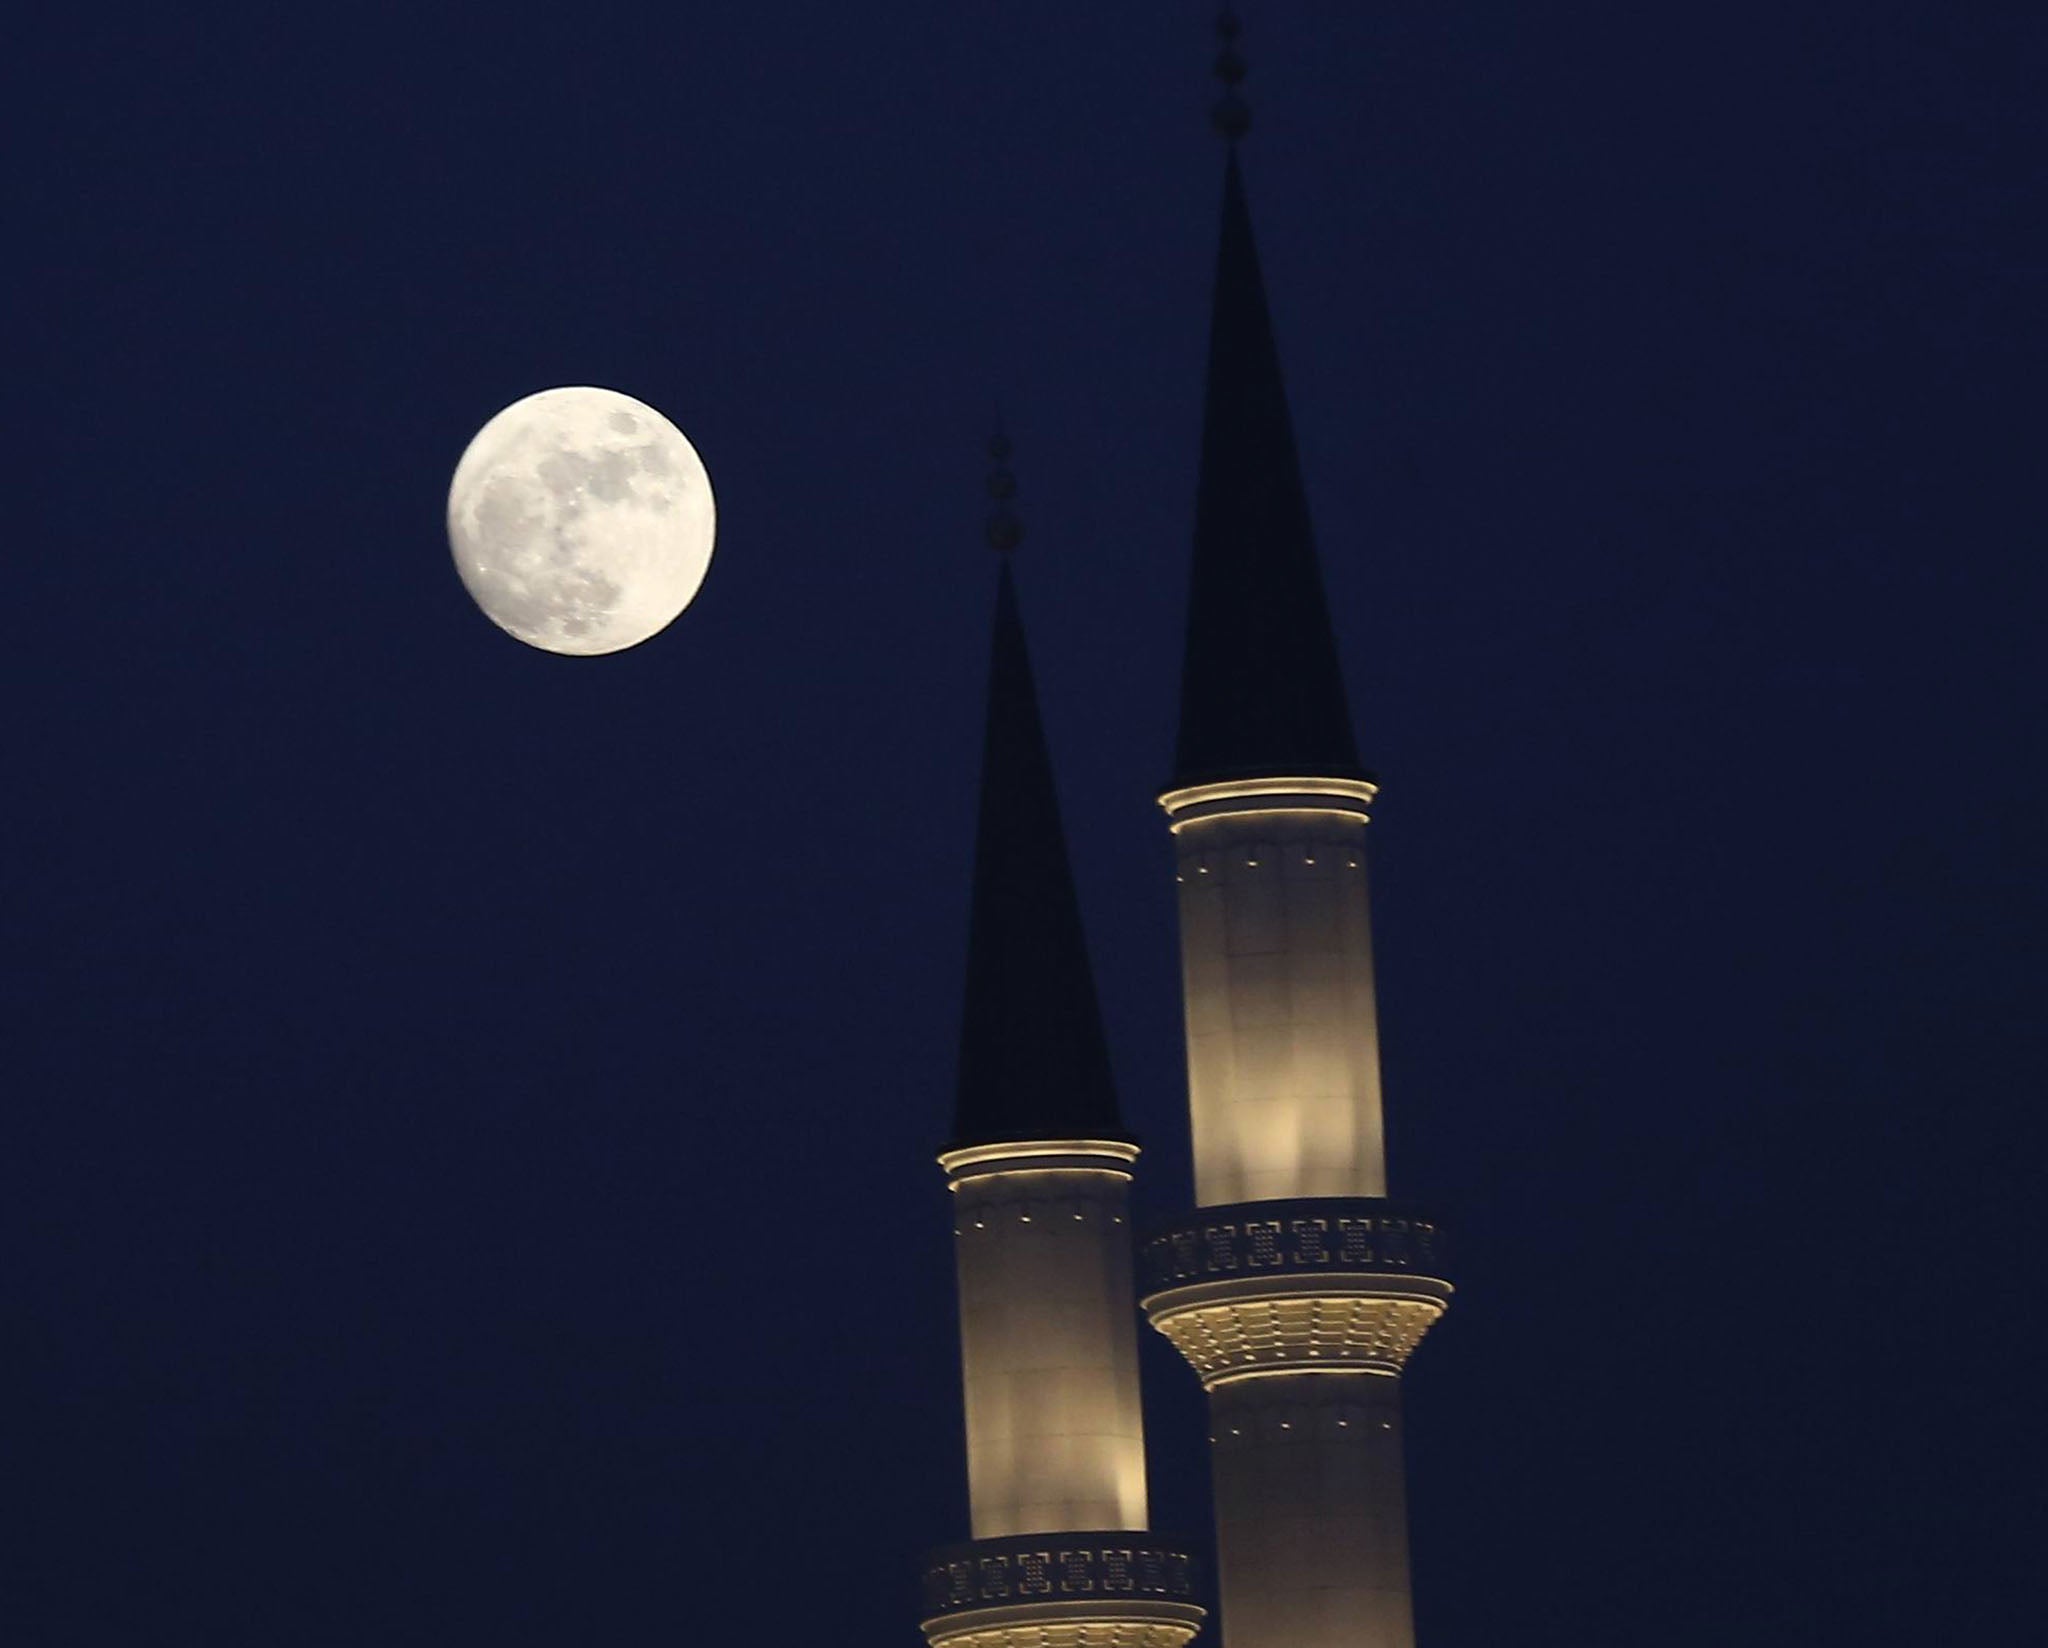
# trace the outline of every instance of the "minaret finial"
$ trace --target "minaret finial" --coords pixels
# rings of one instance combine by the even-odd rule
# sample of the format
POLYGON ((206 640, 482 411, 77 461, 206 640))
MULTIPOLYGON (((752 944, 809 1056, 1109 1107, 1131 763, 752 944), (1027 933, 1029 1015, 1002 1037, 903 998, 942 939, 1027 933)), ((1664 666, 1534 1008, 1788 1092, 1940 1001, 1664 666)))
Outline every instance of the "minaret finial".
POLYGON ((985 536, 990 546, 1005 556, 1015 549, 1023 537, 1023 523, 1014 506, 1017 480, 1007 464, 1012 448, 998 407, 993 432, 987 446, 991 467, 985 485, 992 505, 985 524, 985 536))
POLYGON ((1220 8, 1216 26, 1221 48, 1214 64, 1215 77, 1223 87, 1223 95, 1212 108, 1211 119, 1214 129, 1233 145, 1248 132, 1251 121, 1249 106, 1237 91, 1247 72, 1246 65, 1235 44, 1242 26, 1233 8, 1227 3, 1220 8))

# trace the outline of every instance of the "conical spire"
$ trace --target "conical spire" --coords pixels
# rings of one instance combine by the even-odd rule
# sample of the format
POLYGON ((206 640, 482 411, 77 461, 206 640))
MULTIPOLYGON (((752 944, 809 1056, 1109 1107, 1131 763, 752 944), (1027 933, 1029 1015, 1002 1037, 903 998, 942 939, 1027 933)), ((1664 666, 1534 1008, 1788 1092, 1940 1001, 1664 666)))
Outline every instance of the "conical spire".
POLYGON ((1021 536, 1002 436, 992 443, 990 542, 1003 552, 995 610, 953 1146, 1018 1139, 1124 1138, 1054 787, 1052 771, 1007 553, 1021 536))
POLYGON ((1211 332, 1175 781, 1180 784, 1243 776, 1361 776, 1238 159, 1240 129, 1230 132, 1211 332))

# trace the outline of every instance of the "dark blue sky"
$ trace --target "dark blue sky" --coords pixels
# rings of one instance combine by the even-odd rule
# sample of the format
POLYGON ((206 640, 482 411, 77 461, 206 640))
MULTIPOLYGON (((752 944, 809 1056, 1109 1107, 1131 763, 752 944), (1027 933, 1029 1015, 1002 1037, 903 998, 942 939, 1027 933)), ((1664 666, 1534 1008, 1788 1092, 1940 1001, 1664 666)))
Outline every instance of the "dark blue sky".
MULTIPOLYGON (((979 539, 981 439, 1001 397, 1030 529, 1017 568, 1126 1110, 1151 1144, 1140 1195, 1162 1212, 1188 1197, 1170 868, 1152 793, 1169 763, 1221 153, 1205 127, 1208 6, 784 5, 697 7, 46 10, 9 44, 11 635, 0 895, 6 946, 0 1636, 20 1647, 687 1640, 741 1615, 778 1640, 914 1643, 917 1553, 966 1530, 941 1142, 951 1103, 992 561, 979 539), (463 596, 441 538, 445 482, 473 429, 519 394, 584 381, 647 398, 692 435, 719 490, 720 551, 698 605, 648 647, 602 661, 545 658, 491 630, 463 596)), ((2022 1146, 2039 1094, 2043 24, 2036 4, 1272 4, 1247 7, 1250 190, 1364 757, 1386 780, 1373 841, 1395 1189, 1447 1210, 1465 1289, 1409 1375, 1417 1607, 1428 1647, 2022 1640, 2038 1612, 2037 1145, 2022 1146)), ((1207 1530, 1199 1403, 1164 1343, 1147 1347, 1157 1525, 1207 1530)))

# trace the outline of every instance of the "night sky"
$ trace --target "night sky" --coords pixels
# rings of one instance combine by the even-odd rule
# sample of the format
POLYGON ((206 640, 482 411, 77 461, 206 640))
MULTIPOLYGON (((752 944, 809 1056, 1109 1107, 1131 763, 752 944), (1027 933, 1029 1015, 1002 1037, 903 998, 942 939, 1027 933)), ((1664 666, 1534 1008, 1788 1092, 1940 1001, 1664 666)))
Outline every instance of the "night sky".
MULTIPOLYGON (((983 440, 1001 401, 1028 529, 1016 570, 1146 1210, 1189 1200, 1172 869, 1154 794, 1170 763, 1222 148, 1206 127, 1209 5, 751 4, 718 6, 45 7, 9 37, 8 491, 0 1183, 0 1638, 12 1648, 737 1641, 915 1644, 919 1553, 968 1530, 942 1143, 951 1107, 994 558, 981 541, 983 440), (648 646, 603 660, 546 657, 493 630, 453 576, 441 524, 448 475, 474 429, 521 394, 590 381, 650 400, 692 436, 718 489, 719 551, 698 604, 648 646)), ((1394 1192, 1444 1211, 1462 1292, 1407 1377, 1416 1605, 1425 1648, 2032 1641, 2040 1587, 2038 1108, 2042 966, 2043 12, 2028 3, 1269 3, 1246 6, 1247 178, 1363 755, 1385 782, 1372 837, 1394 1192)), ((1206 1537, 1206 1447, 1193 1376, 1146 1333, 1154 1525, 1206 1537)))

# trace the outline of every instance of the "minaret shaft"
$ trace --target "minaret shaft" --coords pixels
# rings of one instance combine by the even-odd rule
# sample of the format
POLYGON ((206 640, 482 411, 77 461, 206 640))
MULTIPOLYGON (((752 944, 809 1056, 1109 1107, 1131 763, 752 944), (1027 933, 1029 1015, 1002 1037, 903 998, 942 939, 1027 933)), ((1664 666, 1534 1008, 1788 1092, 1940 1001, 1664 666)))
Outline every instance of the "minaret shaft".
POLYGON ((1201 1377, 1208 1395, 1224 1648, 1413 1648, 1398 1380, 1405 1362, 1448 1304, 1453 1289, 1437 1272, 1435 1224, 1380 1198, 1279 1198, 1203 1209, 1156 1231, 1145 1245, 1146 1312, 1201 1377))
MULTIPOLYGON (((1364 836, 1366 783, 1344 783, 1351 796, 1289 793, 1268 783, 1208 786, 1167 797, 1168 809, 1184 808, 1174 823, 1191 1111, 1198 1205, 1207 1206, 1284 1197, 1385 1196, 1386 1173, 1364 836)), ((1292 789, 1313 792, 1317 781, 1301 780, 1292 789)))
POLYGON ((1055 1151, 1058 1142, 1021 1147, 996 1170, 955 1178, 955 1221, 972 1530, 974 1538, 1096 1529, 1143 1530, 1147 1525, 1144 1438, 1132 1320, 1134 1305, 1128 1201, 1130 1146, 1104 1144, 1085 1147, 1118 1154, 1047 1170, 1020 1151, 1055 1151))
POLYGON ((1228 1644, 1299 1648, 1413 1648, 1399 1378, 1372 1374, 1297 1374, 1238 1380, 1211 1391, 1212 1463, 1217 1515, 1220 1602, 1228 1644))

